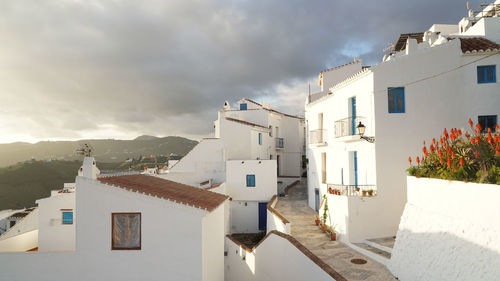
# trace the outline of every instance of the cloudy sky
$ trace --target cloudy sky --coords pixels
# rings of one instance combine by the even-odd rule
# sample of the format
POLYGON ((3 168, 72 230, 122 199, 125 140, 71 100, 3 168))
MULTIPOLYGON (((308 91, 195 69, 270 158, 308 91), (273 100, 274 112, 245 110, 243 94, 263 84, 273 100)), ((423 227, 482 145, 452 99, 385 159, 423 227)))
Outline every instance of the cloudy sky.
MULTIPOLYGON (((80 1, 70 0, 1 0, 0 5, 0 142, 96 138, 130 139, 142 134, 161 136, 176 135, 198 138, 211 135, 218 110, 226 99, 233 102, 245 96, 260 101, 270 101, 273 107, 294 114, 300 114, 309 82, 315 91, 318 71, 348 62, 354 57, 361 57, 366 65, 377 63, 383 55, 382 49, 395 41, 400 33, 425 31, 434 23, 457 23, 466 14, 465 1, 447 0, 438 1, 432 0, 409 1, 393 0, 362 1, 282 0, 241 0, 237 1, 187 0, 142 1, 98 0, 80 1)), ((480 0, 471 1, 471 7, 478 7, 480 0)))

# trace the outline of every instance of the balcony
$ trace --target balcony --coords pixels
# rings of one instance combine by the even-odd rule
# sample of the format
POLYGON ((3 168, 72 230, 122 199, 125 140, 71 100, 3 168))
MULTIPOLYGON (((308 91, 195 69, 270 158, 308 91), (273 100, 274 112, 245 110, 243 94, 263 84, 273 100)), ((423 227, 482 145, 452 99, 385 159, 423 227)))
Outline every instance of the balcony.
POLYGON ((357 128, 356 129, 358 123, 360 122, 365 123, 366 117, 357 116, 355 117, 350 117, 342 119, 335 121, 335 138, 358 135, 357 128))
POLYGON ((275 145, 276 149, 284 149, 284 139, 282 138, 275 138, 275 145))
POLYGON ((311 130, 309 133, 309 144, 326 144, 327 134, 327 130, 323 129, 319 129, 315 130, 311 130))
POLYGON ((330 194, 339 195, 351 196, 364 197, 375 197, 377 192, 376 185, 352 185, 332 184, 328 184, 328 191, 330 194))

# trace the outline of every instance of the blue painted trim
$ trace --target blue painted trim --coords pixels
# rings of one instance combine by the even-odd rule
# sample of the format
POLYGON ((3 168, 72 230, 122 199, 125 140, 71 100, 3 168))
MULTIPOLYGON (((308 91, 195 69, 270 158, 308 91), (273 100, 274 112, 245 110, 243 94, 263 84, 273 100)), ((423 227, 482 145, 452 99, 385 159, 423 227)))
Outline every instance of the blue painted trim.
POLYGON ((403 87, 397 87, 393 88, 388 88, 388 113, 405 113, 405 88, 403 87), (394 108, 391 112, 390 107, 390 99, 392 95, 394 108), (402 100, 401 101, 401 110, 398 110, 398 99, 402 100))
POLYGON ((240 106, 240 110, 247 110, 247 104, 245 103, 241 103, 240 106))
POLYGON ((483 66, 477 66, 477 83, 479 84, 496 83, 496 65, 487 65, 483 66), (488 72, 491 71, 492 73, 492 80, 488 80, 488 72), (482 74, 483 75, 483 79, 480 78, 480 74, 482 74))
POLYGON ((258 144, 261 145, 262 145, 262 133, 258 133, 258 144))
POLYGON ((351 100, 351 120, 352 118, 351 125, 352 135, 355 135, 356 133, 356 114, 357 116, 356 107, 356 97, 352 97, 351 100))
POLYGON ((354 166, 355 182, 355 186, 357 189, 358 185, 358 170, 357 155, 357 151, 354 151, 354 166))
POLYGON ((62 220, 63 224, 73 224, 73 212, 63 212, 62 215, 62 220))
POLYGON ((246 175, 246 186, 249 187, 255 187, 255 175, 246 175))

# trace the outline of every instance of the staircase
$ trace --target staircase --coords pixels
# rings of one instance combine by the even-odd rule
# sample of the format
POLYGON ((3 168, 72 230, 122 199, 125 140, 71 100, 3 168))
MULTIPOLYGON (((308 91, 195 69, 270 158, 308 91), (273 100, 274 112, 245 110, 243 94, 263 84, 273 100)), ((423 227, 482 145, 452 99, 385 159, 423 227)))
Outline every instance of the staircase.
POLYGON ((365 240, 361 243, 348 243, 349 246, 360 253, 361 253, 386 266, 387 266, 390 260, 393 246, 394 246, 395 237, 386 237, 382 238, 370 239, 365 240))

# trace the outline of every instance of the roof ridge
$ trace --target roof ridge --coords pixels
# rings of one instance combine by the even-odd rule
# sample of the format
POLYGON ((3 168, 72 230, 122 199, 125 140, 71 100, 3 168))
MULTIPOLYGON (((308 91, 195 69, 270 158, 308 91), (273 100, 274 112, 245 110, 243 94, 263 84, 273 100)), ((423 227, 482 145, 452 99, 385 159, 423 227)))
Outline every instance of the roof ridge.
POLYGON ((229 198, 228 196, 173 181, 150 175, 138 174, 140 175, 129 175, 99 178, 97 180, 103 184, 120 188, 128 191, 141 193, 153 197, 159 198, 199 209, 206 210, 210 212, 216 208, 229 198))
POLYGON ((269 128, 258 124, 242 120, 229 117, 225 117, 226 120, 239 123, 246 125, 253 126, 261 127, 265 129, 269 129, 269 128))

